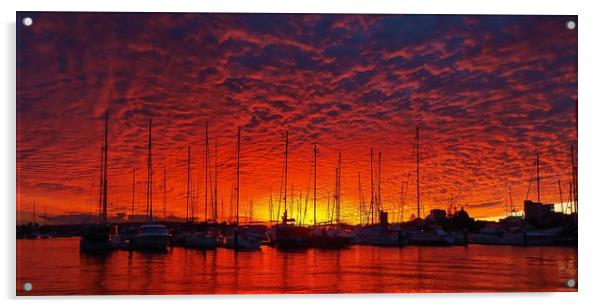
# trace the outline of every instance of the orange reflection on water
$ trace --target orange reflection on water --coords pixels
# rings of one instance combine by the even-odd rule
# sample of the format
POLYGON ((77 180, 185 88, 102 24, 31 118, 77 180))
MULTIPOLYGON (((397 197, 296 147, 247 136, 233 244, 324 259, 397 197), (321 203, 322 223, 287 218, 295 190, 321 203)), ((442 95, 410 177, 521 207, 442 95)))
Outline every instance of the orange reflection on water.
POLYGON ((165 253, 148 253, 117 251, 101 256, 94 256, 78 253, 78 239, 49 239, 45 240, 17 240, 17 295, 118 294, 243 294, 304 293, 366 293, 536 291, 577 291, 565 287, 567 279, 577 278, 577 252, 575 248, 557 247, 516 247, 472 245, 468 247, 420 247, 388 248, 357 246, 342 250, 309 250, 294 252, 282 252, 270 247, 262 247, 260 251, 235 251, 221 248, 211 251, 174 248, 165 253), (33 284, 32 292, 22 291, 21 287, 26 281, 33 284))

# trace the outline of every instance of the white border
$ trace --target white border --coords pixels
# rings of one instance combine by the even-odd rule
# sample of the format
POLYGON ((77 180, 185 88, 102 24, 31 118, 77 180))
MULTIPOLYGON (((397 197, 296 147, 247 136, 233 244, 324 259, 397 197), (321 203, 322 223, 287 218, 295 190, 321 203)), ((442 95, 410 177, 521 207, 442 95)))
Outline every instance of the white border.
POLYGON ((19 3, 1 3, 2 32, 1 57, 3 71, 0 75, 2 96, 0 130, 1 157, 0 194, 2 198, 2 251, 0 255, 3 267, 0 283, 3 304, 53 308, 79 307, 83 304, 93 307, 101 307, 118 303, 129 306, 142 304, 150 308, 172 305, 221 305, 237 307, 266 306, 306 307, 310 305, 328 306, 341 305, 348 307, 407 306, 426 306, 465 307, 469 305, 486 305, 490 307, 528 306, 549 307, 578 307, 599 304, 596 296, 599 291, 602 257, 600 253, 602 243, 599 225, 602 205, 596 195, 600 190, 597 184, 602 173, 599 161, 602 157, 597 132, 602 131, 600 106, 602 100, 598 75, 602 70, 600 58, 601 52, 599 34, 602 25, 599 7, 594 1, 543 1, 513 0, 496 1, 462 0, 419 0, 415 1, 375 0, 278 0, 203 1, 199 0, 147 0, 143 1, 127 0, 84 1, 70 0, 32 0, 19 3), (274 296, 213 296, 93 297, 83 297, 87 299, 103 299, 99 301, 83 301, 65 297, 48 299, 15 299, 15 228, 15 18, 16 10, 23 11, 135 11, 159 12, 163 11, 180 12, 301 12, 324 13, 418 13, 441 14, 547 14, 578 15, 579 47, 579 166, 587 166, 580 169, 580 198, 579 293, 483 294, 350 295, 274 296))

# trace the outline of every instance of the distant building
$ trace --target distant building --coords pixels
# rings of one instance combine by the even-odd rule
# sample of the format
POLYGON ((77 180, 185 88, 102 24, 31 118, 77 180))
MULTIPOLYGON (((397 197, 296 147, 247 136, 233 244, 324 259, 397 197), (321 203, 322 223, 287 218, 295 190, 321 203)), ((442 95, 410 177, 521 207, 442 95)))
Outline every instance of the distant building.
POLYGON ((380 210, 379 215, 379 220, 380 224, 385 225, 389 224, 388 223, 388 212, 386 212, 382 210, 380 210))
POLYGON ((451 230, 465 230, 474 232, 479 230, 484 226, 481 222, 477 222, 469 216, 468 212, 464 210, 464 206, 458 211, 454 211, 453 215, 448 215, 445 209, 432 209, 425 219, 425 223, 428 225, 437 225, 441 227, 446 231, 451 230))
POLYGON ((545 204, 540 202, 536 202, 529 200, 524 200, 524 218, 526 222, 534 226, 539 227, 549 227, 561 225, 568 220, 565 214, 554 211, 554 204, 545 204))
POLYGON ((529 200, 524 200, 524 210, 525 220, 529 221, 534 220, 541 222, 542 218, 549 215, 553 212, 554 204, 544 204, 540 202, 536 202, 529 200))
POLYGON ((435 222, 439 222, 446 221, 447 217, 447 214, 445 210, 441 209, 435 209, 431 210, 429 215, 426 220, 431 219, 435 221, 435 222))

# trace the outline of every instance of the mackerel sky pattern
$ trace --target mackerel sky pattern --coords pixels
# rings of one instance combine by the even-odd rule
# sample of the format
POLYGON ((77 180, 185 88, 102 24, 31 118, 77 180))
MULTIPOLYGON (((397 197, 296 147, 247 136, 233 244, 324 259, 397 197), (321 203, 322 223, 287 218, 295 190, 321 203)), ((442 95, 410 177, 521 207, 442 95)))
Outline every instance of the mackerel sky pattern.
MULTIPOLYGON (((235 174, 237 127, 241 126, 241 216, 253 215, 255 220, 267 220, 270 190, 276 209, 281 191, 285 131, 290 133, 289 202, 304 207, 310 191, 307 217, 313 217, 310 188, 314 145, 318 145, 318 220, 326 220, 328 200, 334 193, 337 154, 342 152, 342 220, 358 223, 359 176, 365 201, 370 202, 370 148, 382 153, 382 205, 395 218, 400 208, 402 182, 408 182, 404 199, 405 221, 416 212, 415 129, 421 127, 421 198, 424 210, 464 206, 473 217, 490 218, 504 216, 510 186, 514 203, 521 208, 533 177, 535 154, 540 153, 542 201, 559 203, 558 179, 566 202, 571 176, 570 145, 576 145, 577 63, 577 30, 567 30, 566 22, 575 16, 356 15, 262 14, 54 13, 17 13, 17 20, 30 15, 35 22, 29 27, 17 24, 17 151, 18 217, 27 220, 34 201, 51 215, 95 212, 98 205, 98 184, 104 112, 109 110, 109 189, 110 215, 130 210, 132 169, 137 167, 136 212, 142 215, 145 205, 147 130, 149 118, 153 118, 154 210, 163 213, 163 167, 167 173, 167 214, 184 217, 186 208, 186 169, 187 145, 192 147, 193 185, 198 192, 199 219, 203 219, 205 192, 205 121, 209 121, 210 155, 212 165, 217 141, 219 215, 229 217, 235 174)), ((537 198, 532 184, 528 199, 537 198)))

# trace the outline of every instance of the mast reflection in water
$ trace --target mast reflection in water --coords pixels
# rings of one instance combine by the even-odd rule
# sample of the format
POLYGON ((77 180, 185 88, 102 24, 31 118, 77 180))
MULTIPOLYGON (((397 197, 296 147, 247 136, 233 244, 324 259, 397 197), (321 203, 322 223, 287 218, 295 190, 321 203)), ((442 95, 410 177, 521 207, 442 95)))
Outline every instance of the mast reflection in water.
POLYGON ((472 245, 468 247, 421 247, 409 246, 402 248, 355 246, 340 250, 307 250, 295 252, 283 252, 271 247, 261 247, 261 251, 238 251, 220 248, 208 251, 180 248, 174 248, 165 253, 149 253, 116 251, 103 255, 79 254, 77 239, 49 239, 45 240, 17 240, 17 295, 118 294, 221 294, 312 293, 366 293, 526 291, 576 291, 576 288, 566 288, 567 279, 577 279, 577 249, 567 247, 521 247, 472 245), (26 282, 32 283, 33 289, 28 293, 19 288, 26 282))

